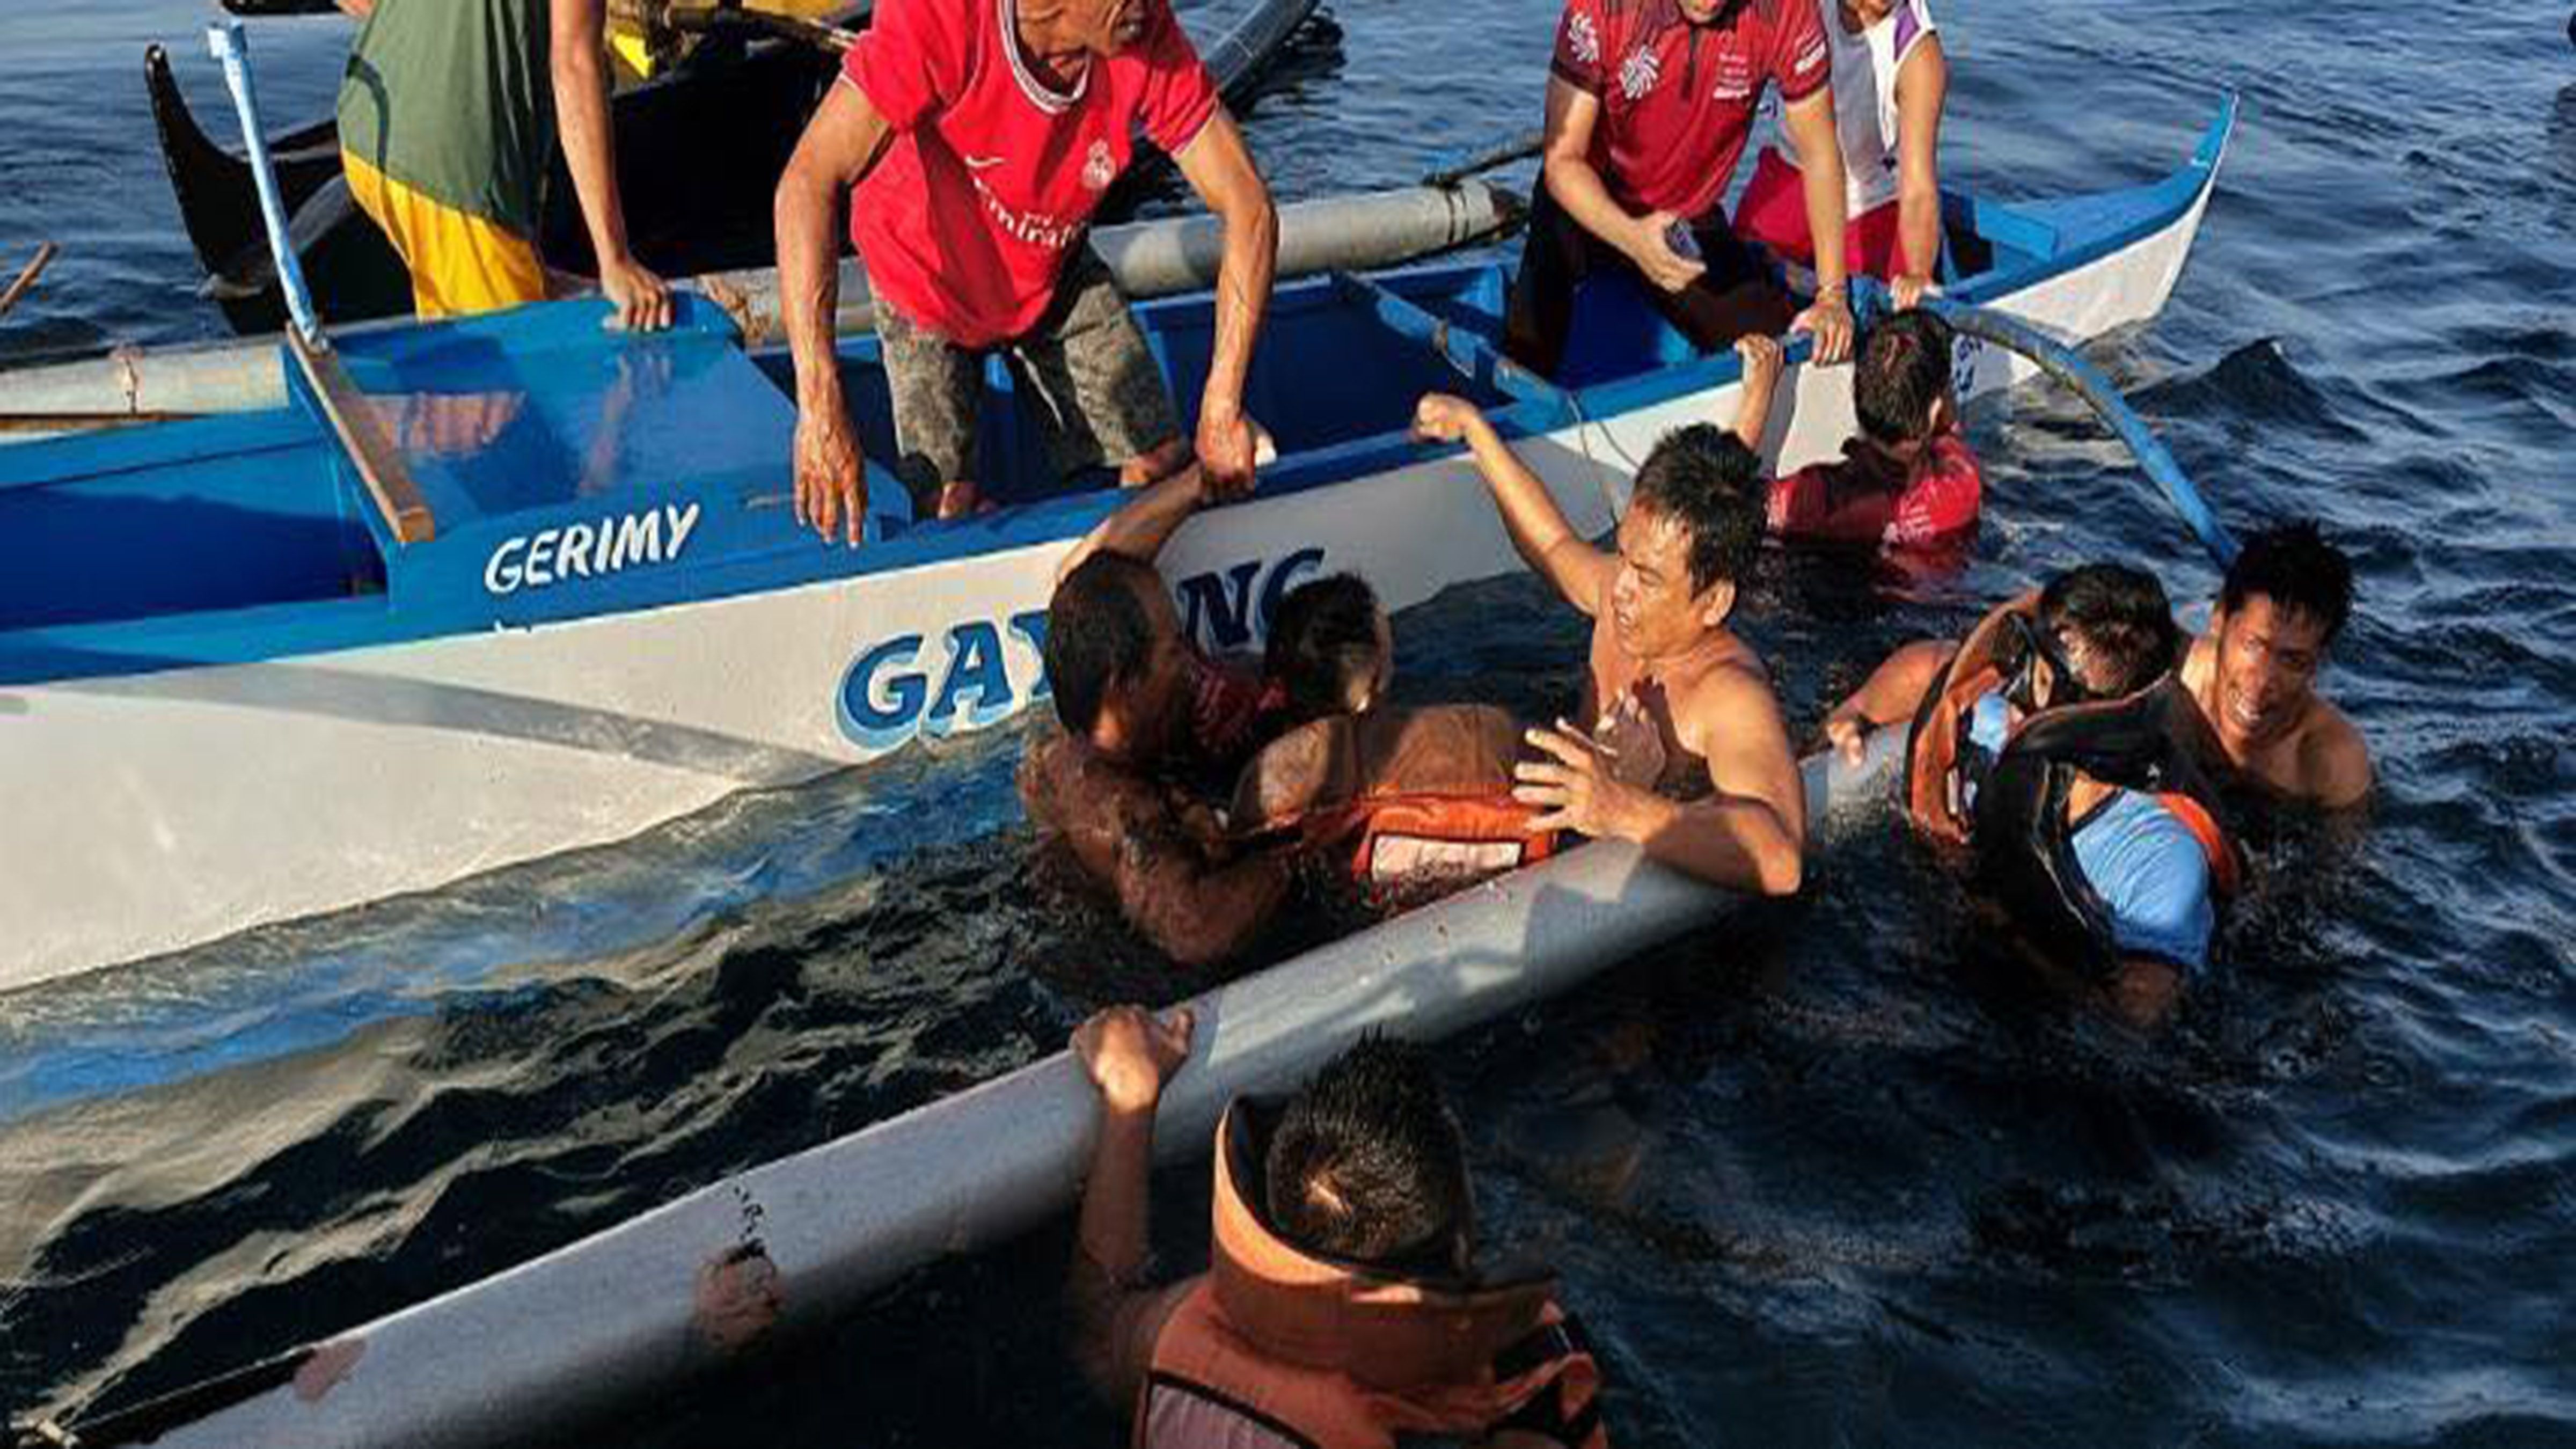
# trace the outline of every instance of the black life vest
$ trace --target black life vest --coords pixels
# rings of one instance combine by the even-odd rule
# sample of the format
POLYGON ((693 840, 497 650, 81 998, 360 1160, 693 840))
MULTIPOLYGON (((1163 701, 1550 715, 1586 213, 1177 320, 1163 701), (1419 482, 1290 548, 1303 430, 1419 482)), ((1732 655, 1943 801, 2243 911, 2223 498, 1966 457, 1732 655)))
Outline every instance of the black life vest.
POLYGON ((2146 689, 2122 699, 2050 709, 2023 722, 1987 771, 1972 808, 1977 880, 2052 958, 2113 970, 2124 953, 2115 945, 2111 908, 2088 881, 2077 859, 2067 801, 2079 776, 2153 796, 2192 832, 2207 856, 2216 893, 2222 900, 2236 891, 2243 869, 2239 851, 2218 823, 2217 794, 2201 761, 2216 757, 2217 745, 2191 697, 2174 675, 2168 674, 2146 689))

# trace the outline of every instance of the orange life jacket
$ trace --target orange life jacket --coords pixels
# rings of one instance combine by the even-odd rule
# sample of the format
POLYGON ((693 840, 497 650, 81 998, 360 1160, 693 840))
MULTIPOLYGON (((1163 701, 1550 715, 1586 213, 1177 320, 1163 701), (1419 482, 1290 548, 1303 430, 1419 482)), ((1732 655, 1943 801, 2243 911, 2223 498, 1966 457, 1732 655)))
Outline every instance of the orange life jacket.
POLYGON ((1493 875, 1546 857, 1555 850, 1555 833, 1533 834, 1528 827, 1536 812, 1512 799, 1513 764, 1521 729, 1506 712, 1486 706, 1450 705, 1416 709, 1382 709, 1315 720, 1272 743, 1247 771, 1236 798, 1232 826, 1240 835, 1295 831, 1311 844, 1349 847, 1349 871, 1361 884, 1380 889, 1493 875))
POLYGON ((1916 713, 1908 738, 1901 791, 1908 819, 1927 836, 1953 846, 1966 846, 1970 835, 1970 813, 1960 769, 1960 744, 1967 731, 1967 716, 1978 700, 2004 683, 1998 657, 2010 630, 2010 615, 2027 607, 2018 599, 1989 613, 1936 674, 1916 713))
POLYGON ((1599 1371, 1578 1325, 1554 1303, 1554 1279, 1546 1273, 1446 1282, 1400 1277, 1311 1255, 1287 1243, 1265 1220, 1260 1175, 1267 1143, 1258 1105, 1238 1099, 1217 1130, 1211 1271, 1192 1286, 1158 1335, 1133 1428, 1137 1449, 1207 1449, 1219 1445, 1301 1446, 1305 1449, 1393 1449, 1399 1433, 1480 1437, 1506 1427, 1542 1435, 1573 1449, 1608 1449, 1598 1409, 1599 1371))

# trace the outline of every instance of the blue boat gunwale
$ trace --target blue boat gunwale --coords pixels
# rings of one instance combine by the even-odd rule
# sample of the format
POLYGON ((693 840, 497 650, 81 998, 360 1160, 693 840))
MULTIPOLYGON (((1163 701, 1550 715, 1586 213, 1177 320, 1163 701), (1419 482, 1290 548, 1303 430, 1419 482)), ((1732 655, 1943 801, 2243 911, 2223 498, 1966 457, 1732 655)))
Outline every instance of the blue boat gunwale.
MULTIPOLYGON (((1123 501, 1120 490, 1108 488, 1021 503, 971 519, 921 523, 856 550, 824 546, 803 531, 682 569, 641 570, 595 581, 576 593, 497 599, 450 590, 412 601, 390 592, 110 621, 38 626, 0 632, 0 687, 19 687, 219 665, 283 662, 342 651, 583 620, 851 580, 1079 537, 1123 501)), ((2229 93, 2184 166, 2153 182, 2081 196, 2090 207, 2123 220, 2071 239, 2045 217, 2049 199, 2020 204, 1957 196, 1981 236, 1991 226, 2006 247, 2044 227, 2054 250, 1962 281, 1949 295, 1983 303, 2116 252, 2175 223, 2210 187, 2236 122, 2239 101, 2229 93)), ((1740 361, 1729 351, 1567 390, 1562 404, 1536 397, 1496 403, 1487 413, 1507 438, 1527 437, 1651 407, 1737 380, 1740 361)), ((1458 453, 1394 429, 1288 454, 1263 471, 1262 499, 1284 497, 1458 453)), ((1370 274, 1378 284, 1408 299, 1458 293, 1506 263, 1491 258, 1431 262, 1370 274)), ((489 537, 493 523, 539 528, 560 506, 486 518, 420 549, 489 537)), ((1208 309, 1204 293, 1138 303, 1145 323, 1208 309)), ((1281 285, 1280 303, 1332 302, 1333 279, 1324 275, 1281 285)), ((841 344, 843 358, 874 353, 872 337, 841 344)), ((892 477, 871 461, 870 488, 898 489, 892 477)), ((1788 349, 1791 360, 1804 360, 1810 344, 1800 337, 1788 349)), ((746 353, 756 365, 782 349, 746 353)))

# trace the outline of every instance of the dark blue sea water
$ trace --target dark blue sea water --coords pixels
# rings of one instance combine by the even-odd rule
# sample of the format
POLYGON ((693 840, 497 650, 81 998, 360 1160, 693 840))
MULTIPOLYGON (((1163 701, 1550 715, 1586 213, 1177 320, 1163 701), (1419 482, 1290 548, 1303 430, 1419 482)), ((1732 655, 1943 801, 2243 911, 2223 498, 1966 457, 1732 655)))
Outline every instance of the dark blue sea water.
MULTIPOLYGON (((2554 5, 1955 0, 1939 6, 1955 70, 1946 164, 1977 187, 2028 196, 2161 175, 2231 87, 2247 110, 2194 259, 2160 322, 2096 349, 2232 524, 2313 513, 2355 554, 2362 602, 2327 680, 2378 756, 2379 796, 2357 827, 2284 821, 2258 839, 2261 885, 2232 925, 2228 969, 2166 1040, 2136 1044, 2026 998, 1987 971, 1956 893, 1887 819, 1847 828, 1823 850, 1804 899, 1609 971, 1588 989, 1441 1049, 1469 1119, 1488 1235, 1556 1258, 1606 1357, 1613 1432, 1625 1444, 2576 1444, 2576 808, 2576 61, 2554 5)), ((1034 869, 1007 782, 1020 740, 1006 731, 710 812, 634 841, 0 1002, 0 1409, 114 1407, 467 1282, 737 1168, 842 1133, 1048 1052, 1092 1003, 1183 990, 1150 955, 1034 869)), ((195 6, 162 0, 0 9, 0 270, 52 237, 66 254, 0 333, 0 353, 213 334, 148 132, 139 46, 163 38, 210 109, 195 6)), ((532 1442, 761 1445, 1110 1443, 1119 1425, 1085 1406, 1063 1362, 1049 1295, 1065 1259, 1061 1231, 933 1270, 801 1347, 596 1431, 529 1424, 532 1442)), ((1974 418, 1992 495, 1975 563, 1950 584, 1900 593, 1818 560, 1769 558, 1747 614, 1802 732, 1893 642, 1957 625, 2045 570, 2105 553, 2153 563, 2179 599, 2205 599, 2211 571, 2074 403, 2028 387, 1974 418)), ((1339 0, 1247 129, 1283 194, 1403 181, 1434 157, 1535 123, 1553 5, 1339 0)), ((1402 693, 1553 708, 1573 694, 1579 634, 1527 579, 1456 592, 1401 619, 1402 693)), ((266 99, 281 118, 325 103, 344 30, 313 20, 259 31, 266 99)), ((1179 1172, 1157 1197, 1185 1263, 1204 1189, 1179 1172)))

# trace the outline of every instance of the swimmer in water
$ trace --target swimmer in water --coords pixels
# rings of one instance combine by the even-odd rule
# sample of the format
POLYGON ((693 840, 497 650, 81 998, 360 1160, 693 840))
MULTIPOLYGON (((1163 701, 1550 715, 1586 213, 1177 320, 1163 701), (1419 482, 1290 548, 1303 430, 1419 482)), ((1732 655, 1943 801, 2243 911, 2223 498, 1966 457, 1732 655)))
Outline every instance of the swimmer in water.
POLYGON ((2192 642, 2181 678, 2213 729, 2234 773, 2275 797, 2338 810, 2358 805, 2371 789, 2372 770, 2365 743, 2349 719, 2316 692, 2315 683, 2350 611, 2352 588, 2350 562, 2307 520, 2276 526, 2250 537, 2226 575, 2207 633, 2192 642))
POLYGON ((1082 1024, 1071 1043, 1096 1092, 1100 1110, 1069 1283, 1078 1363, 1105 1400, 1131 1421, 1139 1449, 1219 1449, 1223 1446, 1390 1445, 1419 1438, 1498 1449, 1608 1449, 1600 1405, 1601 1371, 1580 1325, 1558 1304, 1552 1272, 1483 1268, 1462 1131, 1421 1048, 1371 1036, 1348 1048, 1284 1102, 1237 1097, 1216 1127, 1210 1271, 1173 1285, 1150 1283, 1149 1177, 1159 1094, 1188 1061, 1194 1021, 1186 1007, 1158 1018, 1136 1007, 1113 1007, 1082 1024))
MULTIPOLYGON (((1238 657, 1210 657, 1185 639, 1182 663, 1190 739, 1194 754, 1225 781, 1260 747, 1292 722, 1283 692, 1254 665, 1238 657)), ((1249 496, 1250 487, 1228 488, 1203 468, 1194 465, 1140 490, 1086 534, 1058 565, 1055 580, 1058 587, 1088 560, 1111 553, 1154 567, 1167 543, 1183 524, 1204 509, 1249 496)), ((1267 457, 1267 434, 1258 439, 1263 456, 1267 457)))
POLYGON ((1031 820, 1050 844, 1060 844, 1084 874, 1111 892, 1128 922, 1179 964, 1203 967, 1233 956, 1266 924, 1291 887, 1291 860, 1279 850, 1244 848, 1227 835, 1192 783, 1214 764, 1194 715, 1194 658, 1169 595, 1151 565, 1123 553, 1099 550, 1067 574, 1051 601, 1044 650, 1046 672, 1062 731, 1034 743, 1018 772, 1019 789, 1031 820))
POLYGON ((1516 456, 1472 403, 1433 393, 1419 403, 1415 430, 1428 439, 1466 443, 1523 560, 1594 623, 1581 730, 1534 728, 1525 739, 1542 757, 1521 763, 1516 798, 1545 811, 1530 827, 1633 840, 1657 858, 1709 881, 1766 895, 1793 895, 1801 883, 1805 819, 1804 787, 1765 668, 1755 652, 1726 627, 1762 530, 1757 457, 1739 439, 1709 424, 1684 427, 1663 437, 1638 472, 1632 506, 1619 523, 1615 553, 1577 536, 1538 476, 1516 456))
POLYGON ((2221 899, 2233 890, 2241 862, 2220 828, 2205 766, 2218 748, 2172 674, 2182 640, 2161 585, 2150 575, 2116 564, 2094 564, 2070 571, 1993 611, 1960 645, 1934 641, 1899 648, 1826 722, 1828 739, 1856 759, 1870 729, 1911 719, 1904 796, 1911 823, 1934 840, 1973 847, 1978 873, 2020 934, 2052 966, 2081 968, 2109 1006, 2132 1025, 2151 1026, 2169 1017, 2185 985, 2207 970, 2221 899))
MULTIPOLYGON (((1788 541, 1901 549, 1964 542, 1978 527, 1982 490, 1981 469, 1958 424, 1952 385, 1952 330, 1929 312, 1907 310, 1876 323, 1865 337, 1852 375, 1853 403, 1860 432, 1846 442, 1840 459, 1818 462, 1770 480, 1764 519, 1769 533, 1788 541)), ((1744 374, 1733 431, 1750 448, 1760 449, 1783 368, 1783 348, 1770 337, 1750 336, 1737 341, 1744 374)))

